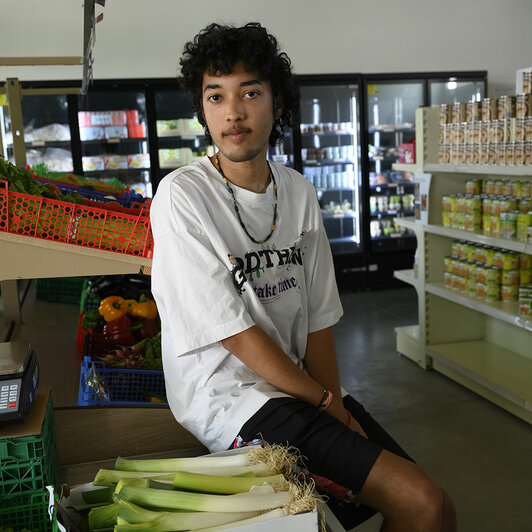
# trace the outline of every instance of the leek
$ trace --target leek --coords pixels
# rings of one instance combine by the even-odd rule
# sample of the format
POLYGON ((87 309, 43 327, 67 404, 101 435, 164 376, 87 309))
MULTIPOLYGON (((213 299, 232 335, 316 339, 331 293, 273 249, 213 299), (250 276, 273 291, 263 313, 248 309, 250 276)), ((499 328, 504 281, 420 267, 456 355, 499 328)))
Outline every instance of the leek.
POLYGON ((288 505, 292 499, 291 492, 285 491, 276 493, 271 490, 267 494, 262 490, 252 490, 248 492, 231 495, 214 495, 210 494, 163 490, 123 485, 118 492, 122 498, 135 504, 155 508, 210 512, 226 512, 261 511, 288 505))
POLYGON ((116 484, 124 478, 157 478, 157 480, 168 480, 173 481, 174 475, 173 473, 163 474, 160 472, 150 472, 128 471, 121 471, 105 469, 100 469, 97 473, 93 481, 94 486, 112 486, 116 484))
POLYGON ((261 514, 257 516, 243 519, 221 525, 217 525, 210 527, 204 528, 194 529, 194 532, 213 532, 230 528, 251 524, 257 523, 280 517, 286 516, 287 514, 286 510, 279 508, 261 514))
POLYGON ((118 504, 113 503, 102 506, 94 507, 89 511, 88 520, 89 530, 103 529, 112 527, 116 522, 117 518, 118 504))
POLYGON ((207 471, 221 467, 249 467, 248 453, 237 453, 229 456, 212 457, 208 455, 205 456, 193 457, 158 459, 139 459, 137 460, 118 457, 115 463, 115 470, 132 471, 142 471, 173 472, 190 469, 207 471))
POLYGON ((245 492, 249 491, 252 486, 260 486, 265 484, 274 485, 282 485, 288 483, 283 475, 278 475, 263 477, 226 477, 180 471, 175 474, 173 482, 173 487, 179 489, 206 493, 233 494, 245 492))
MULTIPOLYGON (((277 445, 265 445, 261 446, 251 446, 240 452, 217 456, 213 455, 194 457, 159 459, 143 459, 137 460, 118 457, 115 463, 115 469, 128 471, 157 472, 170 472, 183 471, 200 472, 215 475, 215 471, 221 468, 249 468, 257 464, 262 464, 260 467, 261 475, 290 474, 294 469, 299 459, 299 454, 296 448, 277 445)), ((233 476, 240 473, 229 473, 225 472, 223 476, 233 476)))
POLYGON ((160 532, 190 530, 194 530, 200 528, 224 525, 238 520, 242 520, 257 516, 259 512, 220 512, 216 513, 210 512, 158 512, 147 510, 132 503, 126 501, 117 495, 118 507, 118 522, 123 524, 115 527, 115 532, 132 532, 136 530, 150 532, 160 532))

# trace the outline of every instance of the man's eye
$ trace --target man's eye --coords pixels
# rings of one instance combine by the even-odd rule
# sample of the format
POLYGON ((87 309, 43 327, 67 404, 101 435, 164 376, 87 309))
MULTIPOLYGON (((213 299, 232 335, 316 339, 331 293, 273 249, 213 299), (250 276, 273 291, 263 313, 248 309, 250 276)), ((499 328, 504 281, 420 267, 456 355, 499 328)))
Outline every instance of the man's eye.
POLYGON ((220 96, 216 94, 215 94, 208 96, 208 100, 212 102, 218 102, 220 100, 220 96))
POLYGON ((254 98, 259 94, 255 91, 248 91, 246 94, 247 97, 250 98, 254 98))

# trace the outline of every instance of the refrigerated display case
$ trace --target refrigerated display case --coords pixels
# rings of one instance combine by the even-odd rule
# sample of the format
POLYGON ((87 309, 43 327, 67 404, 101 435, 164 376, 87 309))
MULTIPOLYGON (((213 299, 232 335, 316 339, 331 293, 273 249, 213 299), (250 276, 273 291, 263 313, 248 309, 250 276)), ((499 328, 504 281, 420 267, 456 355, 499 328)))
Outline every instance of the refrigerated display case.
POLYGON ((415 238, 413 234, 393 222, 394 218, 414 215, 414 190, 413 175, 409 172, 394 171, 392 165, 400 161, 400 150, 404 150, 415 141, 415 110, 424 104, 424 80, 409 80, 401 81, 381 80, 375 81, 367 80, 365 84, 366 92, 366 121, 368 145, 367 147, 369 187, 370 243, 370 253, 399 249, 415 249, 415 238))
POLYGON ((428 105, 433 106, 445 104, 449 104, 472 101, 482 101, 485 95, 485 80, 468 80, 452 76, 452 77, 441 80, 428 79, 428 105))
POLYGON ((301 165, 303 175, 314 184, 322 212, 324 224, 334 254, 361 252, 361 234, 359 136, 358 132, 359 116, 359 86, 354 83, 337 81, 327 84, 312 84, 308 77, 300 86, 301 101, 300 108, 301 165))
POLYGON ((95 86, 89 88, 87 94, 78 97, 78 119, 81 150, 82 171, 86 177, 101 179, 117 178, 136 192, 151 198, 153 191, 150 170, 151 165, 148 145, 146 99, 144 87, 132 87, 128 88, 120 86, 110 87, 95 86))
POLYGON ((179 167, 188 164, 195 159, 212 152, 212 147, 195 115, 190 98, 180 90, 175 81, 172 87, 153 87, 153 101, 155 120, 155 138, 156 148, 153 152, 152 173, 152 179, 156 185, 166 174, 179 167))
MULTIPOLYGON (((69 115, 68 95, 25 95, 21 103, 27 165, 40 165, 45 164, 50 171, 56 172, 72 172, 74 168, 72 150, 71 122, 69 115)), ((14 163, 13 136, 8 108, 0 106, 0 119, 2 131, 4 158, 14 163)))

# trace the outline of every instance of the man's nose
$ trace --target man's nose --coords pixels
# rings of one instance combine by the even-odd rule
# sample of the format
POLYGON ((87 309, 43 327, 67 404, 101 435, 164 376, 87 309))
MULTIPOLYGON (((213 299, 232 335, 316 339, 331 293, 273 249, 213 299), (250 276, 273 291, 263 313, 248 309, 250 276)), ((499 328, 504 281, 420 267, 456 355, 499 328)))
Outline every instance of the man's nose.
POLYGON ((226 121, 237 121, 243 118, 245 113, 243 104, 239 99, 235 98, 231 98, 227 100, 226 115, 226 121))

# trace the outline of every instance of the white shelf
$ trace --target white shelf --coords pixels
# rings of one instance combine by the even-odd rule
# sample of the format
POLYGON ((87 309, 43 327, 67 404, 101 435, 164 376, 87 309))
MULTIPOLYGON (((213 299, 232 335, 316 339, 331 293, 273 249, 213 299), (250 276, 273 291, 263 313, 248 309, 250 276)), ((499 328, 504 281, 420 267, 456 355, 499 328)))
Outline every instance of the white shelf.
POLYGON ((407 270, 398 270, 394 271, 394 277, 412 286, 417 289, 419 288, 420 282, 418 278, 414 274, 414 269, 409 269, 407 270))
POLYGON ((441 364, 464 376, 469 380, 532 414, 532 360, 498 345, 485 341, 479 341, 457 342, 427 346, 427 354, 441 364))
POLYGON ((396 171, 406 172, 417 173, 422 173, 423 169, 422 165, 418 164, 393 163, 392 165, 392 169, 396 171))
POLYGON ((454 173, 477 174, 503 175, 508 176, 528 176, 532 175, 532 168, 530 165, 516 166, 479 165, 464 165, 442 164, 424 164, 424 172, 431 173, 431 172, 454 173))
POLYGON ((430 293, 461 305, 481 313, 522 328, 532 332, 532 318, 519 315, 518 302, 488 301, 484 301, 446 289, 443 282, 438 283, 427 283, 425 286, 426 291, 430 293))
POLYGON ((439 225, 430 224, 424 226, 426 232, 455 239, 464 240, 477 243, 501 248, 522 253, 532 254, 532 243, 520 241, 513 239, 504 239, 487 236, 480 233, 459 230, 454 228, 446 227, 439 225))
POLYGON ((393 219, 394 224, 412 230, 412 231, 421 230, 424 226, 418 222, 417 222, 415 217, 397 217, 393 219))
POLYGON ((410 325, 395 328, 396 338, 396 346, 397 352, 415 362, 421 367, 425 369, 426 367, 426 358, 424 355, 424 348, 420 340, 420 325, 410 325))

